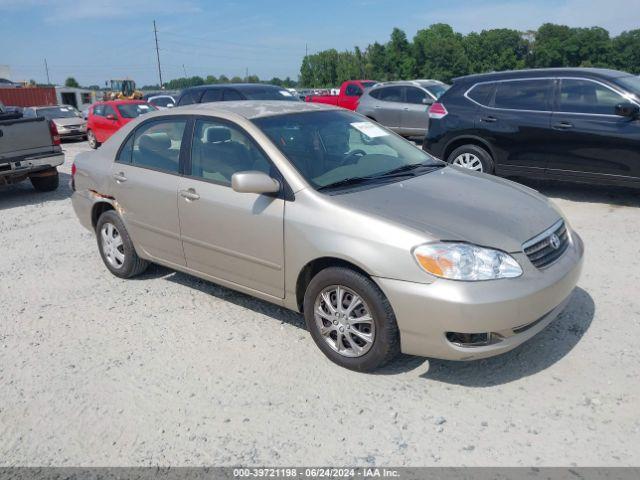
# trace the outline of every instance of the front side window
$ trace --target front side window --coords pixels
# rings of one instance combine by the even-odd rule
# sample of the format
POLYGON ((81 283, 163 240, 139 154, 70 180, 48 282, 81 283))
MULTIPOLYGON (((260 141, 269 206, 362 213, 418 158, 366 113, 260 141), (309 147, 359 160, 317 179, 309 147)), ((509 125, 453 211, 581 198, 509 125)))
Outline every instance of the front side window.
POLYGON ((353 84, 351 84, 346 87, 345 94, 347 96, 353 96, 357 97, 361 96, 363 92, 361 88, 357 85, 353 84))
POLYGON ((196 101, 193 96, 192 92, 186 91, 188 92, 183 92, 179 100, 179 106, 189 105, 192 104, 196 103, 196 101))
POLYGON ((103 116, 113 115, 113 116, 117 118, 116 112, 114 108, 113 107, 109 105, 105 105, 103 109, 103 116))
POLYGON ((157 108, 150 104, 146 103, 132 103, 128 104, 121 104, 117 107, 120 113, 123 118, 136 118, 141 115, 153 111, 157 110, 157 108))
POLYGON ((426 92, 418 88, 414 87, 405 87, 406 103, 417 104, 424 104, 425 100, 427 96, 426 92))
POLYGON ((376 183, 383 181, 382 176, 399 169, 403 171, 421 167, 436 168, 444 164, 382 127, 369 121, 357 114, 345 111, 323 111, 280 115, 255 119, 253 121, 271 140, 278 147, 291 163, 314 188, 320 189, 331 188, 353 181, 364 181, 376 183))
POLYGON ((553 80, 543 80, 545 79, 533 80, 522 80, 497 82, 494 103, 494 108, 537 111, 550 111, 550 99, 553 88, 553 80))
MULTIPOLYGON (((155 121, 143 124, 136 130, 131 153, 131 163, 135 166, 171 173, 178 173, 180 151, 186 120, 173 120, 171 121, 155 121)), ((126 159, 126 152, 127 146, 126 143, 121 152, 126 159)))
POLYGON ((226 122, 211 120, 198 120, 196 123, 193 138, 191 158, 191 176, 228 186, 231 186, 231 178, 234 173, 252 170, 272 174, 271 164, 250 138, 240 129, 226 122))
POLYGON ((606 86, 588 80, 572 79, 562 79, 560 88, 557 108, 559 112, 581 113, 588 114, 600 114, 615 115, 615 105, 629 101, 606 86))

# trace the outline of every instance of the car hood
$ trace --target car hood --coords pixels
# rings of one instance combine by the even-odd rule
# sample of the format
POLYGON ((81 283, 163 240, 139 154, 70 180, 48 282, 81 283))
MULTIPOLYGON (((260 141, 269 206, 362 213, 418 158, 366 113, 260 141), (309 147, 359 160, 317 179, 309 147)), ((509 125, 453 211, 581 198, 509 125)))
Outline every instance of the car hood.
POLYGON ((72 126, 80 126, 85 123, 85 120, 81 118, 77 117, 73 118, 58 118, 53 120, 54 122, 57 126, 63 126, 67 127, 72 126))
POLYGON ((403 181, 343 194, 335 195, 331 198, 346 207, 375 215, 416 230, 421 231, 438 240, 462 241, 499 249, 512 253, 522 251, 522 244, 551 226, 560 219, 561 215, 546 198, 534 190, 500 178, 466 171, 453 167, 446 167, 436 171, 403 181))

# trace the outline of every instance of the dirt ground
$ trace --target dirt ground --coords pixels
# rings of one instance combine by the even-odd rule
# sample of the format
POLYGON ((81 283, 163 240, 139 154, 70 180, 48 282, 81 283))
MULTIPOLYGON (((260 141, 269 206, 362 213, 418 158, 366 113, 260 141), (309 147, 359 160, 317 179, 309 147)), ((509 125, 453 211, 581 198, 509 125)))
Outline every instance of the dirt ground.
POLYGON ((298 314, 171 270, 154 266, 139 279, 124 281, 110 275, 100 260, 92 234, 81 228, 70 205, 70 164, 77 153, 88 148, 84 142, 65 144, 67 157, 59 190, 48 194, 36 193, 28 183, 0 189, 0 466, 29 465, 83 466, 150 465, 501 465, 623 466, 640 464, 640 352, 640 193, 625 189, 527 181, 556 202, 585 241, 587 251, 583 276, 565 312, 541 334, 516 350, 499 357, 472 363, 458 363, 403 356, 378 374, 366 375, 343 370, 326 360, 310 339, 298 314))

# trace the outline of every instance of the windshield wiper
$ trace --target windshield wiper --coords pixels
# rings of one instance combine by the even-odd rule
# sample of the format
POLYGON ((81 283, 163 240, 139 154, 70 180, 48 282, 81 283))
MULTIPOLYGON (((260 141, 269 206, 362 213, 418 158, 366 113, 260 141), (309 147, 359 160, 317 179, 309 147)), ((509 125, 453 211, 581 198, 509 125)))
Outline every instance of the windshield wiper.
POLYGON ((407 164, 375 176, 377 178, 393 177, 401 174, 404 175, 420 168, 426 168, 430 170, 440 168, 444 166, 444 164, 430 164, 419 163, 415 164, 407 164))
POLYGON ((322 186, 317 188, 318 191, 345 186, 354 185, 370 181, 376 177, 350 177, 322 186))

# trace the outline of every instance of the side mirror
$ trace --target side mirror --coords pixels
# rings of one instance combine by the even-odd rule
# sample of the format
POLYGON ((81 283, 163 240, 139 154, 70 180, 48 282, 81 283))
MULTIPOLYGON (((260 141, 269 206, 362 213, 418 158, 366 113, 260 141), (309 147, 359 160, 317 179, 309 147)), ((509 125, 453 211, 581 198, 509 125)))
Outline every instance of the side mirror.
POLYGON ((167 106, 167 108, 171 108, 175 107, 175 104, 173 103, 168 103, 167 106))
POLYGON ((640 117, 640 107, 633 103, 627 102, 629 103, 621 103, 616 105, 614 111, 616 116, 617 115, 634 119, 640 117))
POLYGON ((433 99, 429 97, 426 97, 422 99, 422 104, 425 105, 431 105, 435 102, 434 101, 433 99))
POLYGON ((115 115, 111 114, 108 114, 106 117, 107 120, 113 120, 115 121, 116 119, 115 115))
POLYGON ((257 171, 245 171, 243 172, 238 172, 233 174, 231 180, 233 190, 239 193, 250 193, 259 194, 274 193, 280 191, 280 183, 265 173, 257 171))

